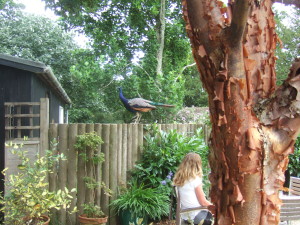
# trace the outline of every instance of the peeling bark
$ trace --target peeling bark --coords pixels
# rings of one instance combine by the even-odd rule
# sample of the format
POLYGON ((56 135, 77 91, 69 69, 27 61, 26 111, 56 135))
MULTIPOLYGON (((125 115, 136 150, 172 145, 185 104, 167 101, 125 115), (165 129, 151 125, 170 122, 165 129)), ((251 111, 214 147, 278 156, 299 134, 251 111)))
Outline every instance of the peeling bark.
POLYGON ((289 77, 281 87, 276 88, 275 59, 275 49, 278 38, 275 32, 274 14, 271 10, 272 0, 259 1, 255 0, 230 0, 227 8, 223 8, 223 4, 215 0, 183 0, 183 13, 186 24, 187 33, 191 41, 192 50, 200 75, 203 85, 208 92, 210 113, 212 124, 210 165, 212 169, 210 180, 212 185, 211 192, 211 198, 216 207, 216 224, 223 225, 235 224, 242 225, 267 225, 278 224, 280 207, 281 203, 278 197, 278 190, 284 182, 284 174, 288 161, 288 156, 293 150, 294 141, 300 129, 300 106, 298 92, 300 87, 299 64, 298 60, 291 70, 289 77))

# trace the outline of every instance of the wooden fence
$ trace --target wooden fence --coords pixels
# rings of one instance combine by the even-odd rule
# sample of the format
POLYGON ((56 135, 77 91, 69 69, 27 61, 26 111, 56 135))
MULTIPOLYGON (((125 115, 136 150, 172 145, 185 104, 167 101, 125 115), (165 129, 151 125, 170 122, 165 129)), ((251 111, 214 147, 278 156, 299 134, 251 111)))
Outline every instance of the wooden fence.
MULTIPOLYGON (((86 133, 95 132, 101 137, 104 142, 99 148, 99 152, 105 153, 105 161, 100 168, 96 168, 97 177, 97 181, 102 181, 115 193, 110 197, 103 194, 103 190, 97 189, 95 195, 95 203, 100 206, 105 213, 109 216, 109 224, 114 225, 117 223, 115 214, 110 211, 108 206, 110 201, 116 198, 118 186, 126 184, 127 178, 127 172, 132 169, 136 161, 140 158, 144 141, 144 136, 147 132, 146 125, 138 124, 50 124, 49 133, 49 140, 58 139, 58 144, 53 151, 66 155, 67 160, 61 161, 60 164, 53 167, 54 173, 50 174, 49 181, 51 191, 65 188, 66 187, 70 189, 76 188, 78 193, 73 193, 72 208, 75 206, 82 212, 82 204, 90 201, 83 179, 86 175, 86 167, 85 163, 75 150, 74 146, 77 136, 86 133)), ((178 132, 192 135, 202 125, 190 124, 162 124, 158 125, 159 129, 167 131, 175 128, 178 132)), ((58 218, 60 224, 67 224, 69 225, 78 224, 77 219, 78 215, 71 215, 61 210, 53 219, 58 218)), ((207 137, 207 127, 203 127, 207 137)))

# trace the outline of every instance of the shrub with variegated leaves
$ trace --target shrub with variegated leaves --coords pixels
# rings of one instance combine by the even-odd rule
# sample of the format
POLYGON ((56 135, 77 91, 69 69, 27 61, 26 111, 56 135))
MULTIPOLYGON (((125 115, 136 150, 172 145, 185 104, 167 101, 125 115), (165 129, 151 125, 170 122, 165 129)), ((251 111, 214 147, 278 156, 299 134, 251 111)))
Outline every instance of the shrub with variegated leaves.
POLYGON ((22 150, 14 145, 12 153, 18 156, 21 162, 18 166, 19 171, 18 172, 7 177, 6 183, 5 185, 7 190, 4 197, 1 195, 0 199, 1 211, 5 213, 5 220, 6 224, 15 225, 33 225, 40 224, 39 218, 40 219, 42 215, 49 215, 51 209, 59 209, 63 208, 66 209, 70 207, 72 197, 69 192, 75 192, 75 189, 69 191, 66 187, 65 189, 52 192, 48 189, 49 184, 47 180, 48 174, 50 172, 49 164, 64 159, 64 155, 53 155, 50 151, 43 157, 37 156, 35 161, 33 163, 27 156, 27 152, 22 150))

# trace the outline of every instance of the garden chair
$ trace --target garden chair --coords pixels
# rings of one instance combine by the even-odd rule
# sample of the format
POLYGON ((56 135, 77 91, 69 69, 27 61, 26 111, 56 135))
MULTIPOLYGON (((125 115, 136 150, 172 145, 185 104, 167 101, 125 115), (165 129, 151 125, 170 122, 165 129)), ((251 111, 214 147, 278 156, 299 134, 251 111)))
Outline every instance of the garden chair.
POLYGON ((290 179, 289 195, 280 195, 283 204, 281 207, 280 220, 283 221, 279 224, 281 225, 290 224, 290 221, 300 220, 300 178, 292 177, 290 179))
POLYGON ((203 209, 207 209, 207 207, 202 207, 204 206, 199 207, 184 209, 181 208, 180 200, 180 196, 178 190, 176 186, 174 186, 176 197, 177 206, 176 207, 176 225, 181 225, 185 223, 183 219, 181 218, 181 214, 186 212, 197 211, 203 209))
POLYGON ((300 196, 300 178, 294 177, 290 177, 289 195, 300 196))

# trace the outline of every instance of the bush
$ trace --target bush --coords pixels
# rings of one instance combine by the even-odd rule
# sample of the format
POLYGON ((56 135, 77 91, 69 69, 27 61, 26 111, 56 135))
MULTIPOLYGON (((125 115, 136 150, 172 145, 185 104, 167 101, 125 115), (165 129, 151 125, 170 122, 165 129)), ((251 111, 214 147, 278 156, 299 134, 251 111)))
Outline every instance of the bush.
MULTIPOLYGON (((183 158, 187 153, 192 152, 198 153, 202 157, 203 175, 203 188, 205 193, 208 194, 209 185, 208 176, 210 171, 207 158, 208 156, 208 147, 205 142, 203 137, 202 128, 198 129, 195 135, 191 137, 177 133, 175 129, 169 132, 159 131, 157 126, 154 125, 147 136, 145 137, 146 141, 141 159, 132 171, 132 181, 136 180, 144 184, 149 188, 157 189, 159 193, 167 195, 169 199, 174 198, 172 182, 172 178, 183 158)), ((171 201, 172 205, 171 206, 173 216, 175 211, 176 205, 176 201, 171 201)))
POLYGON ((161 219, 161 217, 167 215, 169 212, 169 207, 170 203, 168 195, 160 191, 156 188, 146 188, 143 184, 139 184, 135 181, 131 183, 130 187, 124 190, 124 192, 119 195, 117 199, 112 202, 111 205, 115 211, 119 213, 123 212, 127 210, 135 217, 139 218, 143 218, 148 216, 151 219, 161 219))
POLYGON ((289 160, 288 169, 290 173, 291 177, 292 176, 300 177, 300 136, 299 136, 296 141, 295 146, 294 153, 290 155, 289 156, 289 160))
MULTIPOLYGON (((48 173, 53 172, 49 169, 49 165, 60 160, 64 160, 64 155, 52 155, 52 151, 47 151, 46 156, 42 157, 38 155, 35 161, 31 162, 27 155, 27 151, 20 150, 18 145, 14 145, 12 153, 17 155, 21 162, 18 166, 19 171, 15 174, 12 174, 8 177, 5 185, 8 190, 4 197, 0 196, 0 212, 5 213, 5 218, 6 224, 22 225, 26 223, 31 225, 40 224, 39 222, 42 216, 49 214, 51 209, 66 209, 70 207, 72 197, 69 190, 66 188, 62 190, 51 192, 47 189, 49 184, 47 180, 48 173)), ((76 192, 74 188, 71 192, 76 192)), ((75 212, 76 208, 72 211, 75 212)))
POLYGON ((201 128, 197 130, 196 134, 191 137, 177 133, 175 129, 169 132, 159 131, 156 125, 152 131, 145 137, 146 141, 141 160, 136 164, 135 168, 132 172, 132 177, 140 182, 145 184, 148 187, 157 187, 164 183, 163 181, 171 180, 173 175, 176 171, 178 166, 186 154, 190 152, 198 153, 202 157, 203 171, 204 190, 208 191, 208 179, 209 167, 207 158, 208 156, 208 148, 204 140, 201 128))

